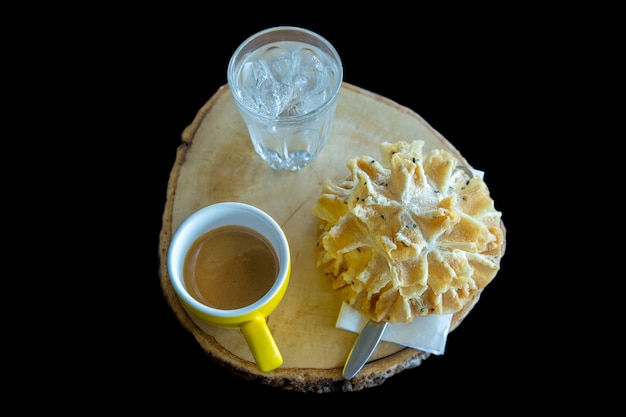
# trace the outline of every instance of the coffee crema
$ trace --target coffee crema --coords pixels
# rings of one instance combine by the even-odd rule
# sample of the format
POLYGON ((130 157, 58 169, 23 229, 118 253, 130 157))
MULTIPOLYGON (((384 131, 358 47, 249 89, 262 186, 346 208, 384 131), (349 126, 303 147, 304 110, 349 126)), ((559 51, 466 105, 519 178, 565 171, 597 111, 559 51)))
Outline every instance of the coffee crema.
POLYGON ((249 228, 237 225, 229 225, 217 228, 202 235, 192 244, 185 258, 183 274, 186 288, 195 299, 210 307, 227 310, 242 308, 256 302, 268 292, 276 280, 279 269, 278 258, 271 244, 264 236, 249 228))

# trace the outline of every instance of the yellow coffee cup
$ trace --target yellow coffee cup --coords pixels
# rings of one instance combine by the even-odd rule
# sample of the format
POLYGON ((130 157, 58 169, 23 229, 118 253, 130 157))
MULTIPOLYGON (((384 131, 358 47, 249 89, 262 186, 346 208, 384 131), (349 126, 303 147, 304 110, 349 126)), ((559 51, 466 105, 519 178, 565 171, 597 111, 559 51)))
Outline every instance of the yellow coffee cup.
POLYGON ((267 324, 267 318, 279 304, 285 293, 290 279, 291 265, 289 245, 283 230, 272 217, 257 207, 239 202, 221 202, 204 207, 193 213, 182 223, 172 237, 168 254, 168 272, 177 297, 195 322, 226 328, 240 329, 257 365, 262 372, 268 372, 281 366, 284 360, 267 324))

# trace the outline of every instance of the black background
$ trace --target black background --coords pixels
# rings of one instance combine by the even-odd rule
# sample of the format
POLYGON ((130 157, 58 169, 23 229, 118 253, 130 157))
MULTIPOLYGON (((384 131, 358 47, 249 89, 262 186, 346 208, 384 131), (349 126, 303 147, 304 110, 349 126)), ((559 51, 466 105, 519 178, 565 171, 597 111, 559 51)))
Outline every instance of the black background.
MULTIPOLYGON (((524 243, 533 232, 527 220, 536 190, 528 190, 528 141, 538 137, 540 109, 525 104, 537 91, 536 79, 553 75, 539 64, 545 57, 529 34, 542 28, 542 20, 519 20, 504 12, 495 18, 475 18, 459 25, 465 11, 436 15, 400 9, 363 18, 351 14, 304 18, 297 14, 269 19, 270 11, 249 12, 250 18, 238 22, 233 18, 245 8, 235 4, 226 14, 192 9, 170 14, 169 9, 117 14, 94 31, 87 19, 70 35, 74 43, 84 31, 99 33, 80 48, 84 61, 72 69, 72 74, 92 74, 74 107, 98 141, 82 151, 103 162, 96 165, 100 175, 89 176, 90 188, 98 190, 86 210, 96 204, 105 210, 102 226, 106 241, 103 254, 88 257, 102 267, 106 280, 99 285, 110 294, 91 323, 81 324, 85 338, 80 346, 68 346, 68 353, 81 357, 77 381, 86 383, 81 395, 115 409, 167 408, 182 403, 213 413, 220 410, 295 413, 365 413, 436 412, 499 411, 501 407, 534 410, 544 399, 552 399, 558 358, 548 350, 532 348, 534 343, 544 343, 553 326, 542 314, 528 314, 530 304, 538 302, 528 284, 536 269, 524 243), (236 378, 213 361, 181 325, 163 298, 159 280, 158 246, 168 181, 183 129, 192 122, 197 112, 226 81, 226 68, 231 54, 244 39, 263 28, 280 25, 301 26, 320 33, 334 45, 344 62, 344 81, 385 97, 417 112, 461 152, 471 165, 485 172, 485 180, 507 229, 507 246, 498 275, 483 293, 480 301, 458 328, 449 335, 445 355, 429 357, 421 366, 396 374, 381 385, 352 393, 319 394, 291 392, 236 378), (123 293, 117 286, 121 279, 131 290, 123 293), (124 226, 109 230, 108 225, 124 226)), ((92 165, 92 160, 82 155, 72 169, 92 165)))
MULTIPOLYGON (((509 383, 525 373, 534 353, 521 349, 527 336, 519 333, 527 325, 516 311, 525 308, 517 292, 519 276, 512 263, 518 255, 520 234, 515 217, 518 179, 524 172, 518 158, 519 126, 525 123, 529 115, 517 113, 515 103, 525 93, 516 74, 520 67, 519 51, 524 48, 524 39, 514 37, 503 40, 493 38, 494 27, 449 38, 444 25, 435 31, 420 30, 418 20, 413 27, 384 27, 356 22, 347 27, 322 24, 298 19, 288 19, 254 24, 242 24, 227 29, 195 28, 188 33, 147 33, 136 40, 136 53, 152 65, 140 66, 145 72, 136 74, 138 84, 146 89, 146 80, 150 80, 145 97, 136 97, 145 132, 132 139, 141 142, 146 154, 137 163, 144 174, 137 185, 137 193, 150 193, 137 216, 150 215, 151 227, 141 250, 148 253, 143 272, 132 278, 142 282, 147 314, 137 323, 136 332, 122 347, 129 365, 120 378, 136 381, 136 387, 144 385, 180 395, 188 388, 194 394, 216 402, 245 393, 268 396, 262 400, 278 408, 276 401, 292 399, 304 413, 309 403, 324 404, 338 402, 376 404, 412 399, 426 401, 455 401, 470 404, 498 386, 509 383), (480 302, 457 330, 450 335, 444 356, 428 358, 420 367, 400 373, 379 386, 355 393, 325 394, 305 394, 288 392, 239 379, 212 362, 192 336, 179 323, 162 297, 159 286, 157 248, 168 178, 183 129, 192 121, 197 111, 226 81, 226 68, 230 55, 242 40, 258 30, 278 24, 295 24, 316 31, 333 43, 343 60, 345 81, 388 98, 417 112, 456 147, 473 166, 484 171, 486 181, 507 228, 508 246, 498 276, 485 291, 480 302)), ((253 404, 243 397, 232 402, 243 409, 253 404)))

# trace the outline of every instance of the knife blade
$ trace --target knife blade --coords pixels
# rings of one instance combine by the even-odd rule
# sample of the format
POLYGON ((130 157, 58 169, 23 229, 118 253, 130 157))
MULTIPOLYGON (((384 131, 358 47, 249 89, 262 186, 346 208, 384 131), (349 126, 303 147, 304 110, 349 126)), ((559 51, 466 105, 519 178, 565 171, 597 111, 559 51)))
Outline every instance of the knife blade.
POLYGON ((349 353, 343 369, 343 377, 348 380, 353 378, 362 368, 366 363, 376 348, 383 335, 388 323, 386 322, 377 322, 369 319, 368 321, 355 341, 349 353))

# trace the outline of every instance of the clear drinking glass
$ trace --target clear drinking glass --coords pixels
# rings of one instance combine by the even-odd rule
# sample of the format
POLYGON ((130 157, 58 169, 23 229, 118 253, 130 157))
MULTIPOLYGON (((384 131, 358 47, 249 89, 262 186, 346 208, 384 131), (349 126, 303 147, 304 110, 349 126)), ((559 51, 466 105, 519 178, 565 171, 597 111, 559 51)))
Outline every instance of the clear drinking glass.
POLYGON ((336 109, 337 101, 343 78, 342 62, 335 48, 325 39, 312 31, 298 27, 282 26, 267 29, 252 35, 237 48, 230 60, 227 72, 228 83, 237 106, 248 129, 255 150, 272 169, 299 171, 315 159, 326 143, 336 109))

